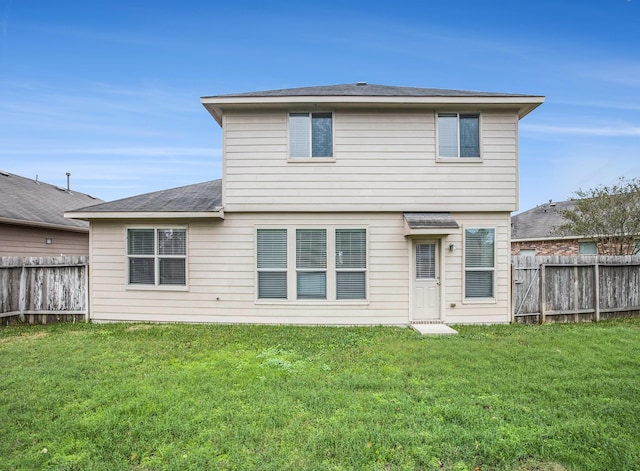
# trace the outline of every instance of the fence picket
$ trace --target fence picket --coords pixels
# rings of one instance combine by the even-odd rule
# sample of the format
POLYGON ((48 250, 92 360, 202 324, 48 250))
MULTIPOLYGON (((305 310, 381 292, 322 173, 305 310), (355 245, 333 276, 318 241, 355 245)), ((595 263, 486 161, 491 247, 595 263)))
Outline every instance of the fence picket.
POLYGON ((88 319, 88 294, 86 290, 88 286, 88 256, 63 256, 61 257, 0 257, 0 281, 2 285, 0 292, 0 323, 5 325, 17 322, 43 323, 56 322, 62 320, 77 320, 88 319))
POLYGON ((607 319, 613 317, 640 315, 640 256, 574 256, 564 257, 552 256, 532 257, 512 256, 512 264, 515 281, 512 295, 518 308, 514 315, 515 322, 579 321, 607 319), (526 288, 534 285, 531 278, 532 270, 540 270, 540 281, 538 290, 526 288))

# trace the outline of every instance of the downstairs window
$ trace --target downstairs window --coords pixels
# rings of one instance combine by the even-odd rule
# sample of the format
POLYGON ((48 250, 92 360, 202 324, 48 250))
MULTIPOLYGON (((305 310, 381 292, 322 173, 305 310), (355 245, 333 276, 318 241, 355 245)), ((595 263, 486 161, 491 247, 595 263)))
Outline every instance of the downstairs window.
POLYGON ((129 228, 127 234, 128 285, 173 286, 186 286, 186 228, 129 228))
POLYGON ((478 298, 495 298, 495 229, 485 228, 465 229, 465 253, 464 257, 465 263, 465 298, 469 299, 478 298))

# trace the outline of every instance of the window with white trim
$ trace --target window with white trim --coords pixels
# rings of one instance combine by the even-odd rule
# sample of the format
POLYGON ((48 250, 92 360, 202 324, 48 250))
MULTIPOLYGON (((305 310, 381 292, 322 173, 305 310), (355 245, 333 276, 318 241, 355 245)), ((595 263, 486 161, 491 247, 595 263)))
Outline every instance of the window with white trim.
POLYGON ((182 228, 128 228, 127 236, 128 285, 173 286, 186 286, 186 229, 182 228))
POLYGON ((465 229, 465 298, 469 299, 478 298, 495 298, 495 229, 489 228, 474 228, 472 229, 465 229))
POLYGON ((336 229, 335 234, 336 292, 336 299, 340 300, 347 299, 366 299, 366 231, 363 229, 336 229))
POLYGON ((297 281, 296 285, 297 299, 327 299, 327 238, 325 229, 296 229, 296 263, 297 281))
POLYGON ((437 120, 438 144, 438 156, 441 158, 480 158, 480 118, 479 114, 467 113, 437 113, 437 120))
POLYGON ((332 112, 297 112, 289 114, 289 156, 294 159, 299 158, 333 157, 333 119, 332 112))
POLYGON ((258 298, 263 299, 287 299, 287 229, 258 229, 257 234, 257 266, 258 298))
POLYGON ((257 284, 257 300, 309 300, 332 301, 367 300, 367 252, 366 229, 320 228, 299 228, 289 231, 285 228, 271 229, 259 228, 257 232, 256 256, 257 284))

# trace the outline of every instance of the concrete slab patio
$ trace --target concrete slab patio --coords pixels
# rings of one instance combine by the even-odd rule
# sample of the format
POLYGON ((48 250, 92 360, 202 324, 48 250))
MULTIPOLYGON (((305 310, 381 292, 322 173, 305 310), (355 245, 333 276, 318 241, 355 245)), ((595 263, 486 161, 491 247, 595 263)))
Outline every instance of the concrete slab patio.
POLYGON ((450 327, 444 324, 440 323, 425 323, 423 324, 417 323, 415 324, 411 324, 411 327, 419 333, 423 335, 454 335, 459 333, 450 327))

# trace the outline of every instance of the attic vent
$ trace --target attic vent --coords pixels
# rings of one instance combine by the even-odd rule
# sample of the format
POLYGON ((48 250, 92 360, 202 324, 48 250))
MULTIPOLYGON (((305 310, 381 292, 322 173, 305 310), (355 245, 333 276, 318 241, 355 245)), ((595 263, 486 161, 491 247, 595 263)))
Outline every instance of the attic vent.
POLYGON ((356 82, 356 85, 359 86, 366 86, 367 84, 368 83, 364 81, 363 81, 356 82))
POLYGON ((9 177, 9 174, 3 171, 0 171, 0 175, 7 177, 9 177))

